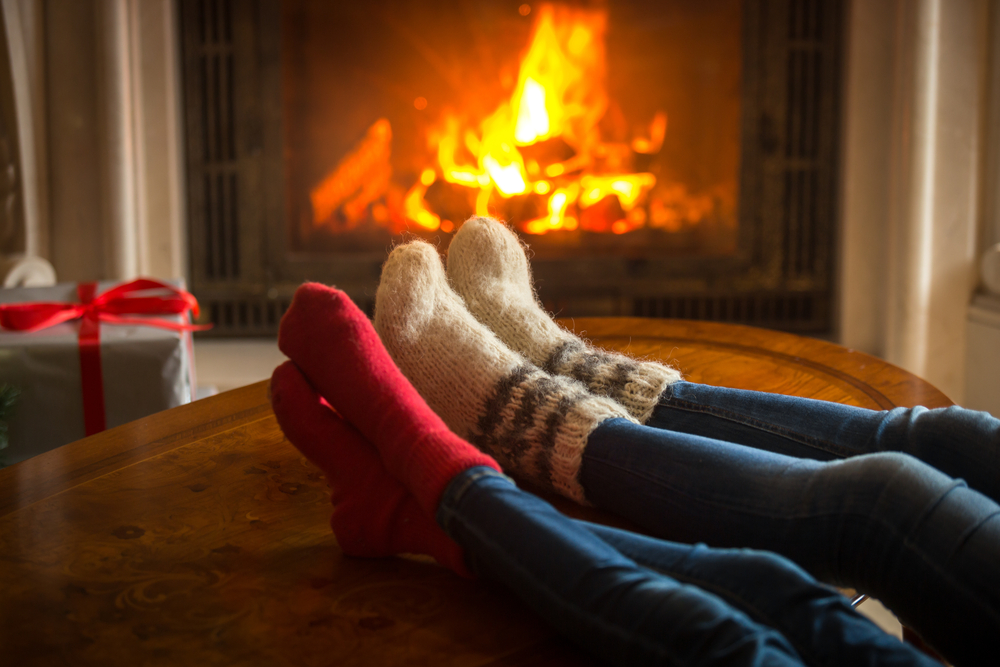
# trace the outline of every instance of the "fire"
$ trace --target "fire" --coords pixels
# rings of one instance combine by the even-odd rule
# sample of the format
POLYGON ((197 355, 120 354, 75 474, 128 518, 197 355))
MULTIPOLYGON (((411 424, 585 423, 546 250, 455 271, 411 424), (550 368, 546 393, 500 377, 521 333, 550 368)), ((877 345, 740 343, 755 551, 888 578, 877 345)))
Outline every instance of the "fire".
MULTIPOLYGON (((660 111, 628 142, 603 141, 599 124, 609 108, 605 54, 606 11, 542 4, 537 9, 529 43, 521 59, 517 78, 510 95, 476 126, 464 122, 456 113, 444 113, 426 138, 436 162, 426 166, 405 193, 391 194, 389 156, 392 131, 386 118, 375 122, 355 149, 311 193, 315 224, 350 230, 363 215, 368 205, 379 205, 381 218, 424 231, 452 231, 456 225, 434 210, 425 197, 438 181, 468 190, 468 200, 477 215, 489 215, 506 200, 517 202, 515 210, 547 212, 539 217, 517 222, 522 232, 536 234, 575 230, 619 234, 645 227, 677 232, 686 221, 704 219, 718 203, 711 196, 691 197, 682 185, 658 184, 655 174, 628 168, 642 156, 656 154, 663 145, 668 125, 667 113, 660 111), (390 214, 378 199, 384 195, 390 214)), ((413 102, 416 109, 427 108, 427 99, 419 97, 413 102)))
POLYGON ((606 25, 606 12, 600 11, 573 10, 560 7, 558 13, 553 5, 541 5, 530 46, 521 63, 517 86, 509 103, 511 108, 517 110, 513 130, 513 138, 518 145, 525 146, 573 132, 580 121, 586 123, 588 115, 596 121, 603 115, 607 102, 601 83, 604 77, 604 33, 606 25))
POLYGON ((548 216, 529 221, 523 225, 522 230, 531 234, 543 234, 556 230, 563 230, 572 231, 578 227, 577 219, 566 214, 569 205, 576 201, 579 193, 579 185, 574 183, 568 187, 556 190, 548 201, 548 216))
POLYGON ((525 82, 519 106, 519 111, 515 128, 515 139, 522 144, 530 144, 544 138, 550 131, 549 115, 545 106, 546 96, 545 88, 532 78, 528 78, 525 82))
MULTIPOLYGON (((490 193, 494 190, 502 199, 529 193, 548 195, 547 216, 521 223, 521 230, 533 234, 576 229, 580 222, 567 212, 572 205, 587 209, 607 196, 616 196, 626 213, 657 181, 651 173, 617 173, 600 162, 608 146, 601 141, 598 125, 606 110, 604 37, 607 12, 542 5, 539 9, 530 44, 522 60, 514 92, 481 125, 478 133, 464 130, 464 143, 460 139, 463 129, 456 117, 446 118, 442 132, 431 139, 438 147, 438 164, 445 181, 478 189, 477 213, 486 215, 490 193), (544 164, 524 160, 523 149, 558 138, 575 153, 567 159, 555 158, 544 164), (476 158, 477 164, 460 164, 455 156, 462 143, 476 158), (580 175, 583 170, 598 172, 580 175)), ((666 128, 666 115, 661 112, 653 122, 650 139, 642 139, 641 147, 651 153, 660 148, 666 128)))

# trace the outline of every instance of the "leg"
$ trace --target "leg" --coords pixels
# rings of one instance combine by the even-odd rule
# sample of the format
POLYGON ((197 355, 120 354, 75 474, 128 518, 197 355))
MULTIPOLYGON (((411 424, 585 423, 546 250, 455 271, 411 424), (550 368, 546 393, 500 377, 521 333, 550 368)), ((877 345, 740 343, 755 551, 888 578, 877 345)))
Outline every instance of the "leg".
MULTIPOLYGON (((506 492, 501 496, 521 501, 500 505, 508 513, 496 516, 474 532, 482 538, 467 540, 474 549, 485 539, 490 546, 485 553, 483 569, 514 588, 566 634, 621 664, 669 660, 672 664, 799 665, 795 652, 778 632, 756 624, 715 597, 636 565, 538 500, 519 491, 491 468, 476 467, 459 474, 444 493, 455 502, 442 502, 440 507, 467 507, 459 498, 473 499, 482 496, 469 487, 487 487, 497 479, 506 492), (520 567, 508 555, 521 549, 535 556, 520 567), (543 590, 532 583, 547 582, 555 571, 563 587, 543 590), (585 576, 604 584, 596 589, 578 585, 585 576), (612 596, 611 611, 606 611, 600 593, 612 596), (497 543, 494 530, 511 544, 497 543), (582 596, 590 605, 576 609, 582 596), (585 540, 576 545, 574 536, 585 540)), ((462 550, 430 517, 422 513, 416 500, 385 468, 374 445, 326 405, 295 366, 288 361, 276 370, 271 381, 271 401, 283 431, 296 447, 325 472, 332 488, 334 511, 331 523, 342 551, 352 556, 377 557, 403 552, 428 553, 461 574, 467 574, 462 550)), ((419 434, 410 442, 413 465, 423 466, 431 455, 419 434)), ((459 508, 450 521, 461 533, 472 525, 459 508)))
POLYGON ((821 584, 788 560, 769 552, 740 549, 711 549, 702 544, 691 545, 668 542, 586 522, 577 522, 582 526, 627 557, 642 565, 715 594, 759 623, 778 629, 790 642, 807 663, 824 664, 876 665, 907 664, 917 661, 921 664, 938 664, 921 654, 916 661, 912 655, 918 652, 887 634, 853 608, 845 597, 834 589, 821 584))
POLYGON ((507 584, 534 608, 584 646, 618 664, 778 664, 803 662, 812 665, 933 665, 938 664, 891 637, 854 611, 841 595, 815 582, 793 565, 771 554, 716 550, 669 543, 587 523, 569 520, 539 498, 520 491, 501 476, 472 470, 459 475, 444 496, 438 514, 439 524, 466 549, 473 569, 507 584))
POLYGON ((1000 571, 995 565, 1000 552, 1000 508, 991 500, 909 456, 893 453, 872 454, 829 463, 798 459, 720 441, 612 420, 599 427, 587 442, 580 479, 590 502, 638 522, 656 535, 683 542, 705 541, 713 546, 749 547, 782 553, 822 580, 854 587, 878 597, 941 652, 960 663, 971 648, 980 649, 1000 632, 1000 571))
MULTIPOLYGON (((613 400, 589 394, 584 386, 566 377, 550 376, 508 348, 473 317, 449 285, 437 251, 427 243, 416 241, 395 248, 385 263, 377 295, 374 326, 391 359, 452 431, 497 459, 508 473, 581 502, 585 500, 576 475, 588 436, 599 423, 613 417, 625 417, 629 413, 613 400)), ((333 384, 353 394, 356 390, 333 377, 333 384)), ((331 400, 331 393, 317 384, 324 396, 331 400)))
POLYGON ((1000 502, 1000 421, 989 414, 956 407, 929 410, 921 407, 876 411, 828 402, 774 394, 679 382, 667 388, 646 425, 726 441, 797 457, 829 460, 869 453, 895 451, 910 454, 951 476, 964 479, 975 489, 1000 502))
MULTIPOLYGON (((444 438, 435 422, 421 419, 427 406, 415 399, 411 402, 392 395, 396 382, 372 382, 375 377, 396 380, 382 362, 384 353, 367 334, 363 320, 344 309, 340 299, 329 312, 317 306, 313 317, 329 317, 331 325, 350 323, 349 334, 327 341, 340 351, 326 356, 300 336, 292 349, 302 360, 315 362, 310 370, 343 416, 332 413, 291 363, 280 367, 272 383, 272 400, 283 428, 296 445, 326 471, 334 489, 334 528, 343 545, 362 555, 383 555, 395 548, 412 549, 425 545, 441 558, 454 555, 416 510, 438 497, 441 520, 472 551, 482 571, 494 572, 549 616, 565 632, 622 664, 634 664, 634 657, 686 664, 800 664, 795 652, 778 632, 756 624, 715 597, 642 568, 533 497, 521 493, 490 467, 465 468, 441 490, 427 481, 440 479, 442 471, 479 457, 470 444, 444 438), (361 425, 380 441, 370 444, 345 422, 370 418, 363 406, 376 404, 384 410, 377 425, 400 424, 409 428, 373 430, 370 422, 361 425), (394 541, 389 533, 401 531, 406 539, 394 541), (406 461, 403 475, 396 474, 400 460, 406 461), (500 490, 484 491, 490 483, 499 484, 500 490), (337 382, 352 388, 346 395, 337 382), (500 500, 500 512, 489 511, 500 500), (400 483, 411 496, 398 492, 400 483)), ((301 323, 285 331, 290 336, 301 323)))
POLYGON ((296 448, 324 473, 331 488, 331 500, 334 507, 331 524, 341 550, 347 555, 363 557, 384 557, 402 553, 420 553, 429 555, 462 576, 471 576, 465 564, 463 552, 419 506, 411 492, 387 472, 375 448, 352 426, 326 404, 292 362, 285 362, 274 371, 269 388, 271 404, 283 433, 296 448))
POLYGON ((922 408, 874 412, 831 403, 678 382, 679 373, 656 363, 639 361, 592 347, 554 323, 536 301, 526 254, 519 239, 500 222, 487 218, 470 218, 451 241, 448 253, 448 277, 474 316, 492 330, 503 342, 548 372, 581 380, 593 394, 609 396, 621 403, 640 423, 747 445, 789 455, 824 460, 880 451, 899 451, 913 455, 952 476, 966 479, 972 486, 1000 503, 1000 419, 958 408, 929 411, 922 408))
POLYGON ((432 514, 446 485, 460 470, 477 465, 499 467, 493 459, 477 451, 453 433, 429 407, 392 361, 368 319, 344 293, 316 283, 305 283, 297 289, 291 305, 280 323, 278 345, 321 396, 368 441, 377 444, 382 461, 391 474, 411 492, 426 513, 432 514), (428 454, 423 457, 423 465, 414 465, 412 441, 419 438, 428 454))
POLYGON ((506 584, 566 636, 613 664, 734 665, 800 665, 801 661, 787 640, 774 630, 754 622, 713 595, 639 566, 538 498, 521 491, 502 476, 472 468, 458 475, 442 498, 437 521, 467 551, 472 570, 506 584))
POLYGON ((571 377, 583 383, 595 395, 611 397, 625 407, 640 423, 648 419, 665 386, 681 378, 677 370, 656 362, 636 360, 619 353, 607 351, 590 345, 554 322, 537 301, 531 280, 529 263, 519 238, 502 223, 491 218, 474 217, 465 222, 449 244, 447 264, 448 278, 474 316, 496 334, 503 343, 549 373, 571 377))

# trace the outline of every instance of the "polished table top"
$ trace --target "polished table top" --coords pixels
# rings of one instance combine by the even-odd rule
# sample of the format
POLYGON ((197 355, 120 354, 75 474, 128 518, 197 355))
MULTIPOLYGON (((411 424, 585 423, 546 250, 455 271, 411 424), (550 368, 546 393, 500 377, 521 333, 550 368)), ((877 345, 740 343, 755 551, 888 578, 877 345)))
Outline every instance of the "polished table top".
MULTIPOLYGON (((264 381, 127 424, 0 470, 0 664, 376 665, 381 664, 489 665, 589 664, 589 660, 557 637, 513 596, 491 583, 462 580, 434 563, 415 558, 353 559, 341 555, 328 525, 331 510, 324 478, 282 436, 267 401, 264 381)), ((563 322, 599 345, 674 362, 691 381, 799 395, 874 408, 908 405, 945 406, 950 400, 926 382, 883 361, 826 342, 741 326, 687 321, 597 318, 563 322)), ((557 499, 558 507, 577 516, 622 523, 557 499)))

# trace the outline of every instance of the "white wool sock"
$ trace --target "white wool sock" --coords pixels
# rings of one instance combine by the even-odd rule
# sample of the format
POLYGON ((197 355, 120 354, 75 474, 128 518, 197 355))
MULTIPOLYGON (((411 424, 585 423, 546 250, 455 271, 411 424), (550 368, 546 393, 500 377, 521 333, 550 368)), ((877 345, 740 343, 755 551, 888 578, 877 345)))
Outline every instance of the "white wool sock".
POLYGON ((461 299, 449 286, 438 252, 428 243, 416 241, 395 248, 384 265, 376 299, 374 326, 395 363, 430 406, 454 432, 496 459, 510 475, 526 479, 580 502, 586 502, 578 478, 583 449, 591 432, 601 423, 610 418, 630 418, 627 411, 612 400, 591 395, 582 384, 565 377, 550 376, 507 347, 469 313, 461 299))
POLYGON ((555 323, 538 303, 532 284, 529 263, 518 237, 502 223, 491 218, 475 217, 466 221, 452 240, 448 251, 447 274, 452 286, 464 300, 470 312, 510 347, 549 373, 572 377, 584 383, 593 394, 609 397, 620 403, 640 422, 648 420, 666 386, 681 379, 679 371, 657 362, 636 360, 622 354, 603 350, 590 345, 555 323))

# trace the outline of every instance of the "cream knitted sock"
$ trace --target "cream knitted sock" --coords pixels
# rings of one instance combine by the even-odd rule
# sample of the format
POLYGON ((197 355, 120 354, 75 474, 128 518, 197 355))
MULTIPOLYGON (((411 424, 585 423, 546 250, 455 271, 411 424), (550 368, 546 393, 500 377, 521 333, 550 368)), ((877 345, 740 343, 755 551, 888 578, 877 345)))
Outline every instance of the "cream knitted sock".
POLYGON ((436 248, 419 240, 395 248, 384 265, 376 299, 374 325, 391 357, 428 404, 454 432, 496 459, 507 472, 581 502, 586 502, 578 478, 583 449, 591 432, 601 423, 610 418, 630 418, 626 410, 611 400, 591 395, 582 385, 566 377, 550 376, 509 349, 471 315, 449 285, 436 248))
POLYGON ((572 377, 584 383, 593 394, 610 397, 620 403, 640 422, 648 420, 666 386, 681 379, 679 371, 656 362, 635 360, 622 354, 607 351, 591 346, 570 332, 556 325, 538 303, 533 290, 528 260, 517 236, 502 223, 490 218, 476 217, 466 221, 451 241, 447 261, 447 275, 453 287, 462 297, 471 313, 494 332, 504 343, 550 373, 572 377))

